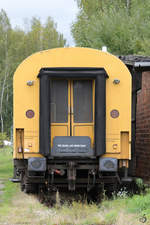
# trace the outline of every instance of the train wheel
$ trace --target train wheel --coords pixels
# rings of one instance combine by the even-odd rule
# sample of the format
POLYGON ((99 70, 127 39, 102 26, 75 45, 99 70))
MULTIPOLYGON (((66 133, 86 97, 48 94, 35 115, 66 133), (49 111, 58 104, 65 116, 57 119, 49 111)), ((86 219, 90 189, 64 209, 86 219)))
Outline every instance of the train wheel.
POLYGON ((95 186, 95 187, 91 189, 91 191, 87 193, 87 200, 89 204, 91 202, 100 203, 103 198, 104 192, 103 194, 104 190, 103 185, 99 185, 95 186))

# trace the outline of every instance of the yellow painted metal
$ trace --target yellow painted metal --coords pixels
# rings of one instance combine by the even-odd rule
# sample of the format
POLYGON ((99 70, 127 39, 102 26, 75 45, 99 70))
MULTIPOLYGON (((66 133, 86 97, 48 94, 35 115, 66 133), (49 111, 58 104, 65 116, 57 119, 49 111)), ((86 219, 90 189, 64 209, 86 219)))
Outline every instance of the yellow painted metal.
POLYGON ((113 153, 111 154, 116 153, 120 153, 121 151, 120 144, 120 140, 119 136, 118 139, 116 135, 115 137, 108 138, 106 141, 106 145, 107 153, 113 153))
MULTIPOLYGON (((71 126, 72 132, 72 136, 87 136, 91 138, 91 146, 93 149, 94 145, 94 122, 95 106, 95 81, 93 80, 91 80, 92 84, 93 100, 93 122, 89 123, 78 123, 74 122, 74 114, 75 113, 71 113, 71 119, 72 117, 71 121, 72 127, 71 126)), ((71 87, 71 97, 72 109, 74 108, 73 93, 73 81, 70 83, 72 84, 71 87)), ((73 110, 71 111, 73 112, 73 110)))
POLYGON ((37 76, 41 68, 48 67, 77 67, 104 68, 106 71, 109 77, 106 81, 106 153, 103 157, 115 157, 119 159, 130 159, 131 128, 131 76, 127 68, 120 59, 106 52, 87 48, 58 48, 39 52, 32 55, 22 62, 17 69, 14 75, 14 112, 14 158, 22 158, 22 154, 17 152, 16 147, 16 129, 20 128, 24 128, 24 137, 25 149, 28 145, 28 141, 31 140, 29 144, 33 146, 31 151, 35 153, 25 153, 25 158, 39 156, 39 85, 39 79, 37 76), (129 132, 129 138, 125 150, 121 151, 121 132, 129 132), (30 109, 34 110, 35 114, 34 118, 30 119, 26 118, 26 111, 30 109), (116 108, 119 112, 119 117, 114 119, 110 116, 110 112, 116 108), (30 80, 34 81, 33 86, 28 86, 26 82, 30 80), (114 79, 120 80, 119 84, 113 83, 114 79), (117 148, 111 147, 116 144, 117 148))
POLYGON ((56 124, 52 123, 51 126, 51 144, 52 146, 53 138, 56 136, 70 136, 69 131, 70 131, 69 128, 70 128, 69 123, 67 124, 68 123, 61 124, 63 123, 54 123, 56 124))
POLYGON ((125 131, 121 132, 121 158, 124 159, 128 159, 130 155, 129 149, 130 151, 129 140, 129 132, 123 132, 125 131))
POLYGON ((24 129, 16 129, 15 134, 16 132, 16 149, 15 147, 16 152, 18 152, 23 153, 24 149, 24 129))

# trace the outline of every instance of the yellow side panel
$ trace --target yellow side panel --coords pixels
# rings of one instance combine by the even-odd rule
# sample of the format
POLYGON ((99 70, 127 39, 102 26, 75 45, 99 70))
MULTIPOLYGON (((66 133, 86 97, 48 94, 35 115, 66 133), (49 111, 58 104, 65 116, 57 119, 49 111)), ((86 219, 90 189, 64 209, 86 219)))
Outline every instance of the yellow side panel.
POLYGON ((25 136, 24 143, 24 153, 37 153, 38 151, 37 152, 38 148, 38 137, 28 137, 26 138, 25 136))
POLYGON ((59 125, 51 125, 51 145, 52 147, 53 139, 56 135, 57 136, 69 136, 68 126, 66 125, 61 125, 57 124, 59 125))
POLYGON ((110 153, 120 153, 120 139, 114 139, 110 138, 106 140, 106 149, 107 151, 105 152, 110 153))
POLYGON ((129 145, 130 147, 129 139, 129 132, 121 132, 121 158, 124 159, 128 159, 130 156, 130 150, 129 152, 130 148, 129 145))
POLYGON ((38 138, 39 140, 38 135, 39 134, 35 131, 27 131, 26 129, 24 136, 24 151, 25 155, 27 153, 31 153, 29 154, 34 153, 38 153, 38 138))
POLYGON ((87 136, 91 138, 91 147, 93 147, 94 143, 94 125, 87 125, 83 124, 85 125, 75 125, 73 131, 73 136, 87 136))

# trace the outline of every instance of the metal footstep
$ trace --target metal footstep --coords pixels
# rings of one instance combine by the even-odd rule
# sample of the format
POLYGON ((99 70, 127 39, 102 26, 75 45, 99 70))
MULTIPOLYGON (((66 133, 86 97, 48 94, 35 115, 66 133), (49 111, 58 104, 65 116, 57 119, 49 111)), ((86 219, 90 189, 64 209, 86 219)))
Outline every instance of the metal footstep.
POLYGON ((8 180, 14 183, 19 183, 20 181, 20 179, 16 178, 11 178, 8 180))

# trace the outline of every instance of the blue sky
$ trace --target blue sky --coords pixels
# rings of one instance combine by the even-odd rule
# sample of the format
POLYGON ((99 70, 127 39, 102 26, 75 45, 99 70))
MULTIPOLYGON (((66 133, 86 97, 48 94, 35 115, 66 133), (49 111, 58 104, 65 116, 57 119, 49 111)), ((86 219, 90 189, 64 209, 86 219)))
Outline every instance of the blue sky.
POLYGON ((67 42, 70 46, 74 46, 74 42, 72 36, 71 37, 70 27, 73 21, 75 21, 75 20, 78 10, 75 0, 1 0, 0 3, 0 9, 4 9, 6 12, 10 20, 13 27, 18 26, 23 28, 28 29, 28 22, 31 18, 35 16, 39 18, 40 18, 43 23, 45 22, 47 17, 51 16, 57 24, 57 30, 63 33, 65 38, 67 39, 67 42))

